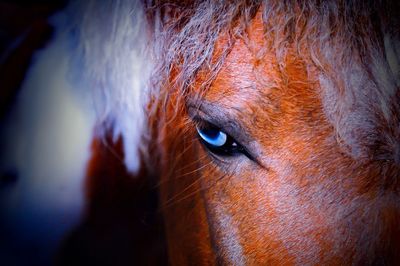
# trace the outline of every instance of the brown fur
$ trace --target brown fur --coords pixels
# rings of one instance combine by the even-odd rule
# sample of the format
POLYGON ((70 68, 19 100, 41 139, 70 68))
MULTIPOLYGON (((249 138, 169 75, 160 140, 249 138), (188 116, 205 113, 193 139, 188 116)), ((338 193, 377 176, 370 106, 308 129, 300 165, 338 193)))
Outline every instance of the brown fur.
POLYGON ((194 257, 228 263, 271 264, 390 264, 397 261, 400 242, 396 225, 400 218, 398 149, 399 145, 399 98, 398 75, 389 64, 388 51, 384 43, 385 36, 389 36, 393 46, 398 45, 398 4, 382 3, 331 1, 301 3, 293 1, 269 1, 265 2, 211 3, 203 2, 185 7, 176 14, 169 10, 171 20, 166 24, 162 42, 168 47, 157 73, 165 73, 169 77, 157 83, 161 91, 157 96, 168 100, 155 103, 166 106, 161 142, 163 143, 161 181, 162 202, 174 204, 164 209, 169 242, 170 252, 171 261, 178 263, 194 257), (212 117, 223 111, 254 140, 250 145, 255 154, 257 164, 242 156, 234 159, 214 158, 196 141, 195 124, 189 117, 199 115, 198 108, 210 105, 206 112, 212 117), (198 170, 189 167, 184 175, 179 169, 194 162, 198 170), (198 232, 210 230, 211 243, 198 232), (184 226, 170 227, 181 222, 185 224, 197 224, 188 228, 184 226), (208 220, 192 214, 205 212, 208 220), (197 245, 200 249, 189 247, 188 240, 197 245))
MULTIPOLYGON (((161 210, 164 218, 169 260, 170 264, 254 264, 391 265, 400 261, 400 201, 399 197, 400 159, 400 34, 400 7, 396 1, 332 1, 163 1, 147 2, 147 13, 157 66, 153 74, 148 117, 149 121, 148 154, 144 158, 142 177, 148 175, 157 176, 161 210), (212 154, 199 140, 195 129, 200 120, 210 120, 225 129, 252 153, 251 159, 243 155, 227 158, 212 154)), ((102 176, 96 167, 108 158, 96 159, 103 148, 95 143, 93 165, 88 173, 102 176)), ((96 183, 104 180, 96 178, 90 198, 109 198, 96 183)), ((119 178, 121 186, 134 181, 119 178)))

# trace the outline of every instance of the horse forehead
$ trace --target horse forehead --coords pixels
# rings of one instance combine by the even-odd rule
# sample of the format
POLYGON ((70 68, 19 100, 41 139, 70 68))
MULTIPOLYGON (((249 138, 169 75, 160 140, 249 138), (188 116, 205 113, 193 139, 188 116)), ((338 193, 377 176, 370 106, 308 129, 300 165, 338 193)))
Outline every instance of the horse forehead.
MULTIPOLYGON (((258 33, 249 34, 248 38, 246 42, 242 39, 237 39, 231 51, 225 60, 223 65, 212 85, 205 96, 206 100, 217 101, 222 104, 226 103, 230 105, 235 103, 239 105, 246 104, 256 101, 261 97, 265 96, 272 87, 276 87, 279 82, 279 74, 276 68, 276 60, 271 52, 263 54, 261 59, 257 55, 265 44, 262 36, 259 32, 261 25, 255 24, 250 26, 249 32, 253 31, 258 33)), ((223 42, 224 38, 218 41, 223 42)))

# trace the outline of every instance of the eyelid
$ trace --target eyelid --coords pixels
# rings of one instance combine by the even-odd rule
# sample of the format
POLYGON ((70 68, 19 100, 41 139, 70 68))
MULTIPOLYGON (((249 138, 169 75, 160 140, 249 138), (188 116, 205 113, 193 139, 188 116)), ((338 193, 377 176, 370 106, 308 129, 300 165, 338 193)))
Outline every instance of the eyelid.
POLYGON ((222 127, 217 123, 208 120, 208 119, 201 116, 196 116, 191 119, 194 121, 196 127, 199 128, 205 128, 211 126, 212 126, 219 129, 219 130, 223 132, 235 140, 235 141, 238 145, 242 146, 238 140, 235 133, 231 133, 231 128, 225 129, 227 128, 222 127))
POLYGON ((226 118, 223 120, 218 116, 211 116, 206 113, 200 109, 198 109, 194 111, 189 111, 189 115, 194 122, 197 127, 205 127, 209 125, 211 125, 218 128, 222 131, 230 136, 239 142, 243 142, 243 139, 238 132, 242 132, 243 134, 244 130, 236 123, 229 120, 225 120, 226 118))
POLYGON ((252 141, 252 137, 248 134, 246 130, 238 121, 240 121, 235 114, 240 115, 240 110, 228 108, 221 104, 208 101, 204 99, 198 99, 193 101, 189 101, 187 104, 188 115, 193 119, 199 118, 213 125, 217 125, 227 133, 241 143, 246 144, 252 141))

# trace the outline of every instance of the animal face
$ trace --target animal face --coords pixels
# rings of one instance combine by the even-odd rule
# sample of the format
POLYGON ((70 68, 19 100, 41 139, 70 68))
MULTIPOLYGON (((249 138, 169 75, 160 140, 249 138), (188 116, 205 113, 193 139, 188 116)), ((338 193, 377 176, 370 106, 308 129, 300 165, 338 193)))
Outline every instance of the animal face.
MULTIPOLYGON (((264 33, 261 15, 257 15, 249 26, 247 38, 237 38, 218 74, 205 92, 194 89, 192 99, 186 101, 186 111, 181 124, 188 128, 182 139, 186 139, 186 144, 175 158, 179 158, 185 170, 175 174, 176 179, 168 184, 175 184, 174 191, 170 187, 163 190, 164 200, 169 202, 168 195, 195 195, 193 199, 184 198, 179 210, 167 215, 167 226, 172 234, 190 236, 199 241, 195 250, 204 256, 230 264, 262 263, 271 264, 320 264, 375 263, 381 261, 389 261, 395 257, 394 247, 399 240, 399 230, 394 227, 399 216, 398 201, 393 190, 383 188, 381 177, 382 165, 373 160, 362 160, 353 156, 343 146, 337 134, 337 129, 327 115, 324 91, 336 89, 324 87, 324 83, 320 81, 320 70, 314 65, 298 55, 294 47, 288 48, 283 63, 273 51, 264 51, 261 58, 256 56, 267 44, 264 33), (176 222, 176 214, 184 218, 184 222, 176 222), (388 234, 397 235, 393 238, 388 238, 388 234), (194 162, 198 166, 187 167, 194 162), (197 209, 198 215, 191 216, 197 209), (188 208, 190 214, 183 212, 188 208)), ((215 46, 220 44, 227 40, 221 38, 215 46)), ((201 73, 196 82, 202 83, 201 73)), ((189 249, 187 245, 183 245, 182 250, 189 249)), ((175 200, 183 198, 171 196, 175 200)))

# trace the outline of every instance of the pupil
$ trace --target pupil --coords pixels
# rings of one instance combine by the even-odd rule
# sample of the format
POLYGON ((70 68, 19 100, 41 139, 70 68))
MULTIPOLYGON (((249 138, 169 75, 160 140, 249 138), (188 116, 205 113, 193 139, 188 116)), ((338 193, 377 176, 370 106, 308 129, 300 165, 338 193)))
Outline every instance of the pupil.
POLYGON ((203 134, 210 138, 211 139, 217 139, 220 134, 220 131, 214 128, 210 128, 206 129, 203 129, 201 130, 203 134))

